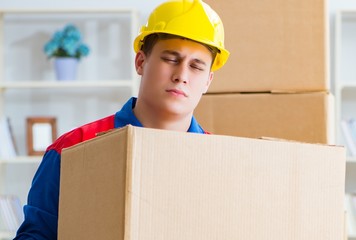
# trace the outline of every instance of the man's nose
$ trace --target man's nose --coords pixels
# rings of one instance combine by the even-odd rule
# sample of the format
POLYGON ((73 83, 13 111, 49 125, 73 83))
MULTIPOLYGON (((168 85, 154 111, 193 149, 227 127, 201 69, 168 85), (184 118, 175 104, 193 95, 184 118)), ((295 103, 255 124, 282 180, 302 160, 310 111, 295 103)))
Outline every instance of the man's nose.
POLYGON ((186 66, 188 65, 181 63, 183 64, 177 65, 174 74, 172 76, 172 81, 175 82, 181 82, 185 84, 187 84, 189 81, 188 74, 189 66, 186 66))

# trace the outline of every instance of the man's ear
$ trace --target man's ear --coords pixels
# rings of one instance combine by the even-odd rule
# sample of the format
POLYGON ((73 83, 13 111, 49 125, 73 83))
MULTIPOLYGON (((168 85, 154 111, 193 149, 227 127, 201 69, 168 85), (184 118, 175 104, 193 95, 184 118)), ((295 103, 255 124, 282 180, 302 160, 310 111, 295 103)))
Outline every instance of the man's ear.
POLYGON ((138 75, 142 75, 143 73, 143 66, 146 59, 146 56, 144 52, 140 50, 140 51, 137 52, 135 58, 135 65, 136 71, 138 75))
POLYGON ((210 72, 209 75, 209 77, 204 90, 203 93, 204 94, 207 92, 210 85, 212 81, 214 76, 214 72, 210 72))

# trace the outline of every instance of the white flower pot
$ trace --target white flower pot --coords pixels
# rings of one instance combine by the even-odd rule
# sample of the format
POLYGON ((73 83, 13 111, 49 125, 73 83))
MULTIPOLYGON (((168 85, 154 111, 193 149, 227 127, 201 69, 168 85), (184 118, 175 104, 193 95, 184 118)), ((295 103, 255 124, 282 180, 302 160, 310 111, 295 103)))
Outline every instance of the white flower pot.
POLYGON ((77 58, 67 57, 62 57, 60 58, 56 58, 54 62, 55 67, 56 75, 57 80, 75 80, 77 71, 78 60, 77 58))

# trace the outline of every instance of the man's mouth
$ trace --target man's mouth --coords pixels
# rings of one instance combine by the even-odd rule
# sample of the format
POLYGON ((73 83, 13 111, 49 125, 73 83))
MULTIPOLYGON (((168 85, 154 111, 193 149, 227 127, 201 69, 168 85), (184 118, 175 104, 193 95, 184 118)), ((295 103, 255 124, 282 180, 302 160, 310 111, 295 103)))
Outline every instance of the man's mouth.
POLYGON ((169 89, 165 91, 168 92, 174 95, 178 96, 182 96, 186 97, 188 96, 184 91, 177 89, 169 89))

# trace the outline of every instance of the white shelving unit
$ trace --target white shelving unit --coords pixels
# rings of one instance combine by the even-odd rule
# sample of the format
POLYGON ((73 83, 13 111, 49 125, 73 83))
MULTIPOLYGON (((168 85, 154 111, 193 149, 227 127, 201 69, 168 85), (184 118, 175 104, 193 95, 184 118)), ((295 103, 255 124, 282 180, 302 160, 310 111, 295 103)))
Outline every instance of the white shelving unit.
MULTIPOLYGON (((335 88, 336 110, 336 128, 337 144, 347 146, 346 142, 341 129, 341 121, 352 118, 356 119, 356 9, 354 10, 341 10, 337 12, 335 20, 335 88)), ((348 150, 347 152, 346 177, 346 194, 356 194, 356 156, 352 156, 348 150)), ((350 204, 348 214, 348 238, 353 240, 356 239, 356 227, 353 221, 356 219, 356 205, 350 204)))
MULTIPOLYGON (((17 9, 2 10, 0 12, 0 117, 9 117, 19 152, 17 157, 6 159, 0 158, 0 194, 13 194, 19 196, 22 203, 25 203, 31 181, 42 157, 27 156, 26 133, 26 118, 30 116, 56 116, 58 136, 75 127, 114 113, 119 110, 129 97, 137 95, 138 89, 138 78, 135 70, 134 61, 133 41, 138 31, 138 12, 134 9, 40 9, 25 10, 17 9), (79 65, 77 80, 73 81, 56 81, 52 60, 47 59, 43 51, 43 46, 52 36, 54 32, 59 30, 69 23, 76 25, 82 34, 83 40, 90 48, 90 55, 81 59, 79 65)), ((0 239, 12 239, 14 232, 0 232, 0 239)))

